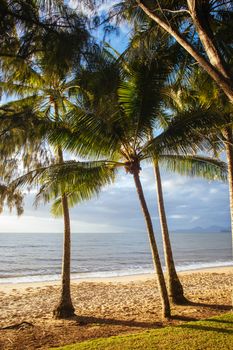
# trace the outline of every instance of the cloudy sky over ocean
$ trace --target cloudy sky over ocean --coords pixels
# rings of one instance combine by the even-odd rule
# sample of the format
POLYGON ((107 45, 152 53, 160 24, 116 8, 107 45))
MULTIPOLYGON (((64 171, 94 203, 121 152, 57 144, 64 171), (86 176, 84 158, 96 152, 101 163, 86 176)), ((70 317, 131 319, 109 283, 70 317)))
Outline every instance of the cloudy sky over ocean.
MULTIPOLYGON (((206 227, 214 225, 220 226, 224 228, 230 228, 230 222, 228 196, 228 188, 227 184, 221 182, 182 177, 176 174, 162 172, 164 195, 169 225, 171 230, 188 229, 199 226, 206 227)), ((72 228, 72 232, 128 232, 144 230, 144 220, 140 208, 132 176, 128 173, 127 176, 123 170, 119 174, 116 181, 113 185, 106 187, 98 197, 78 205, 71 210, 72 228)), ((30 194, 25 201, 25 212, 23 216, 18 219, 14 214, 10 214, 6 211, 2 214, 1 219, 0 232, 60 232, 63 228, 63 224, 61 218, 52 218, 49 212, 49 206, 40 205, 36 211, 33 207, 33 200, 34 194, 30 194)), ((159 222, 156 201, 156 196, 153 169, 148 164, 144 164, 142 172, 142 181, 155 227, 159 229, 159 222)))
MULTIPOLYGON (((186 178, 175 174, 163 173, 163 185, 165 202, 170 230, 188 229, 199 226, 204 227, 215 225, 225 228, 230 228, 230 221, 228 197, 228 185, 220 182, 186 178)), ((144 223, 134 185, 132 176, 121 171, 114 184, 105 188, 96 200, 95 198, 88 202, 82 203, 71 210, 72 228, 73 232, 126 232, 136 230, 144 230, 144 223)), ((0 232, 59 232, 63 230, 63 224, 62 219, 52 218, 49 212, 49 206, 40 205, 36 211, 33 206, 34 194, 29 194, 25 200, 25 211, 23 216, 19 218, 5 210, 1 216, 0 232)), ((153 169, 148 164, 144 164, 142 174, 142 181, 155 227, 159 229, 159 221, 156 203, 156 196, 153 169)), ((114 49, 121 51, 126 47, 130 32, 129 28, 126 24, 122 24, 117 35, 111 35, 108 40, 114 49)), ((103 13, 109 10, 110 6, 118 2, 118 0, 112 0, 101 4, 99 12, 103 13)), ((78 4, 78 0, 69 0, 69 5, 75 9, 78 4)), ((100 39, 104 34, 100 30, 97 35, 100 39)))

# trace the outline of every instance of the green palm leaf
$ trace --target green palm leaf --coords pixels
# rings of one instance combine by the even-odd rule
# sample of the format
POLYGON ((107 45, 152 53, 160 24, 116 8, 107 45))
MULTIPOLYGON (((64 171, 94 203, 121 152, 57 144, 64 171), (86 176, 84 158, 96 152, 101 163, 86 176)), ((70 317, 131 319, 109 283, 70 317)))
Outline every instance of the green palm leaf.
POLYGON ((218 159, 207 157, 195 155, 159 155, 159 162, 169 171, 176 172, 182 175, 194 177, 201 177, 210 180, 218 180, 227 181, 227 164, 224 162, 218 159))
POLYGON ((94 162, 84 162, 68 161, 61 164, 56 164, 31 171, 24 175, 18 178, 10 184, 10 188, 15 189, 33 185, 36 186, 41 186, 36 197, 36 204, 40 201, 48 202, 55 199, 52 209, 53 214, 60 215, 62 208, 61 198, 62 194, 66 194, 69 203, 72 207, 77 203, 91 198, 94 195, 98 194, 102 187, 113 182, 114 180, 116 170, 115 169, 114 163, 104 161, 94 162))
POLYGON ((204 151, 211 147, 211 139, 208 132, 211 127, 216 129, 228 124, 230 120, 217 112, 219 111, 198 107, 200 108, 191 109, 187 111, 180 112, 173 120, 165 130, 156 137, 149 141, 143 148, 142 153, 145 157, 149 156, 156 157, 160 152, 173 153, 188 153, 200 151, 204 151))

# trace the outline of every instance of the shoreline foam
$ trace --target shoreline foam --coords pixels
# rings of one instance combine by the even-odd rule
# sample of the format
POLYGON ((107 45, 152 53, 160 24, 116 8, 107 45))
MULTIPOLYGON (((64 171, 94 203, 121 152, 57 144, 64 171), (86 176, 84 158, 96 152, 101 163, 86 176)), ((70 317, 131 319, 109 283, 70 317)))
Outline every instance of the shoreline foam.
MULTIPOLYGON (((154 273, 143 273, 145 274, 126 275, 122 276, 100 277, 81 278, 75 279, 74 277, 71 281, 71 285, 76 285, 82 283, 121 283, 125 284, 132 282, 142 282, 156 278, 154 273)), ((22 291, 28 288, 37 288, 51 286, 60 286, 60 280, 56 280, 54 281, 36 281, 32 282, 10 283, 0 283, 0 292, 6 293, 12 290, 20 290, 22 291)), ((190 275, 198 273, 212 273, 221 274, 219 273, 231 274, 233 271, 233 265, 229 266, 223 266, 215 267, 201 268, 193 270, 180 271, 178 275, 190 275)))
MULTIPOLYGON (((100 271, 81 273, 71 273, 71 280, 85 280, 108 279, 126 277, 131 276, 146 275, 153 274, 153 269, 143 268, 141 269, 129 269, 125 270, 105 271, 100 271)), ((60 274, 54 274, 44 275, 40 274, 38 275, 17 276, 11 277, 6 277, 0 278, 0 285, 13 284, 11 285, 26 283, 39 283, 56 282, 60 280, 60 274)), ((178 273, 185 272, 190 272, 198 270, 227 267, 233 267, 233 261, 215 261, 217 262, 196 263, 178 266, 176 268, 178 273)))

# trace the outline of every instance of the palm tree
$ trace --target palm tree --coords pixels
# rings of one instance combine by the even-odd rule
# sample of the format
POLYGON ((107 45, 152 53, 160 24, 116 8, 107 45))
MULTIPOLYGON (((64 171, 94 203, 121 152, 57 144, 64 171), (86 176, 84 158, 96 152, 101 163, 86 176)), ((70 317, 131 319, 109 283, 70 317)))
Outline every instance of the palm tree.
MULTIPOLYGON (((105 92, 101 94, 102 81, 95 65, 94 72, 85 72, 84 76, 94 76, 94 80, 89 79, 90 85, 87 81, 80 103, 69 111, 69 120, 72 126, 71 130, 62 128, 53 134, 54 140, 58 140, 63 146, 84 156, 99 157, 101 162, 106 166, 116 169, 123 167, 133 177, 147 229, 160 293, 164 317, 170 317, 170 305, 164 277, 156 243, 153 226, 140 179, 141 166, 142 160, 152 160, 156 162, 164 162, 179 172, 191 175, 198 175, 208 177, 226 178, 226 168, 224 163, 214 159, 197 156, 189 156, 176 153, 198 150, 197 143, 201 143, 204 139, 197 133, 193 133, 190 127, 193 122, 190 118, 190 114, 180 116, 172 121, 167 129, 163 132, 159 132, 157 136, 148 141, 148 137, 156 122, 161 99, 161 93, 160 89, 164 82, 164 73, 156 60, 151 60, 149 70, 148 63, 140 61, 135 62, 131 75, 120 86, 117 92, 112 89, 107 96, 105 92)), ((195 118, 195 123, 209 123, 210 118, 203 119, 199 116, 198 122, 195 118)), ((113 63, 109 60, 106 64, 106 69, 109 73, 107 79, 111 82, 109 66, 113 63)), ((101 65, 101 72, 104 76, 104 69, 101 65)))
MULTIPOLYGON (((8 93, 17 94, 24 97, 16 101, 11 102, 1 108, 6 109, 10 107, 15 110, 16 107, 21 108, 25 105, 33 106, 33 111, 45 120, 54 121, 55 124, 60 121, 64 121, 67 111, 72 104, 72 99, 69 92, 74 92, 77 88, 76 83, 68 71, 66 76, 55 70, 53 71, 44 65, 43 60, 41 66, 37 64, 37 69, 34 69, 30 66, 25 64, 21 73, 16 72, 12 69, 10 76, 7 81, 0 83, 3 90, 8 93)), ((62 272, 62 282, 61 299, 54 311, 54 316, 58 318, 71 317, 74 313, 74 308, 71 300, 70 287, 70 223, 68 199, 65 191, 61 187, 60 192, 62 209, 64 224, 64 242, 62 272)), ((55 163, 59 164, 63 164, 63 151, 58 143, 54 150, 55 163)), ((46 139, 46 133, 41 137, 46 139)), ((56 197, 56 191, 52 193, 56 197)), ((30 164, 32 168, 34 164, 30 164)))
MULTIPOLYGON (((188 302, 184 295, 183 288, 176 271, 171 245, 165 209, 159 165, 159 163, 163 163, 164 159, 162 158, 160 159, 158 155, 153 160, 154 171, 156 180, 157 194, 157 198, 159 213, 161 229, 163 239, 164 251, 166 267, 168 275, 168 286, 169 294, 174 304, 184 304, 188 302)), ((166 155, 166 164, 171 166, 171 162, 175 162, 172 165, 172 170, 177 171, 182 173, 182 164, 184 167, 183 172, 185 168, 191 169, 189 174, 187 175, 191 175, 192 162, 196 160, 200 164, 203 162, 207 162, 206 167, 211 158, 203 157, 199 157, 197 158, 193 155, 185 157, 185 162, 183 157, 178 155, 174 156, 166 155)), ((132 91, 132 80, 123 92, 124 98, 125 103, 130 103, 133 94, 132 91)), ((209 174, 196 171, 196 175, 206 177, 210 176, 214 176, 214 174, 211 175, 211 168, 209 174)), ((168 124, 168 119, 166 115, 162 119, 162 125, 159 125, 161 129, 164 125, 168 124), (165 119, 167 119, 165 123, 164 122, 165 119)), ((144 84, 150 86, 150 82, 146 80, 146 74, 144 74, 144 84)), ((149 138, 150 140, 153 139, 152 133, 150 133, 149 138)), ((156 111, 156 100, 154 106, 153 110, 156 111)), ((147 99, 148 97, 149 91, 146 91, 147 99)), ((152 72, 150 72, 149 76, 152 77, 152 72)), ((161 114, 157 117, 161 118, 161 114)), ((165 90, 170 88, 166 87, 165 90)), ((183 116, 178 116, 179 118, 183 116)))
MULTIPOLYGON (((74 309, 71 298, 70 287, 70 268, 71 236, 70 224, 69 207, 73 206, 80 201, 90 199, 94 194, 98 194, 100 188, 112 181, 114 175, 112 169, 103 169, 102 164, 94 163, 90 164, 80 163, 75 162, 75 170, 72 161, 65 162, 63 159, 63 153, 61 148, 58 143, 55 148, 55 161, 49 162, 43 162, 46 166, 41 167, 40 164, 31 161, 27 163, 27 169, 37 165, 36 169, 20 177, 12 182, 8 189, 4 188, 2 200, 7 199, 9 204, 14 201, 19 207, 20 202, 18 186, 28 185, 40 185, 40 190, 36 198, 36 203, 42 199, 46 202, 54 201, 52 208, 52 212, 56 215, 62 215, 64 222, 64 240, 62 270, 62 284, 60 300, 53 313, 56 318, 66 318, 74 315, 74 309), (64 173, 62 166, 66 169, 72 170, 72 175, 67 177, 64 173), (59 180, 59 185, 56 184, 59 180)), ((39 139, 48 140, 48 128, 54 128, 59 121, 59 107, 62 100, 63 113, 65 105, 69 106, 71 103, 65 93, 60 100, 55 102, 55 106, 53 106, 54 100, 52 95, 48 95, 48 91, 52 94, 52 87, 45 86, 39 89, 35 81, 35 86, 31 85, 30 90, 38 93, 41 97, 30 96, 20 100, 11 102, 2 107, 4 111, 10 111, 10 115, 4 117, 5 127, 9 131, 14 129, 19 138, 23 132, 23 138, 25 143, 25 135, 28 139, 30 144, 36 141, 37 131, 42 125, 43 129, 39 131, 39 139), (32 124, 33 130, 29 134, 25 133, 25 129, 29 124, 25 125, 24 104, 31 105, 32 99, 34 107, 33 110, 32 124), (22 105, 21 115, 17 115, 16 110, 18 110, 20 105, 22 105), (50 122, 48 123, 46 119, 49 115, 50 122), (52 117, 56 113, 54 122, 52 117), (12 121, 12 115, 15 119, 12 121), (41 106, 46 109, 41 109, 41 106)), ((40 147, 35 150, 41 155, 44 153, 44 149, 40 147)), ((17 88, 17 84, 12 84, 11 89, 17 88)), ((53 90, 53 95, 58 94, 58 90, 53 90)), ((61 94, 62 88, 60 85, 59 93, 61 94)), ((20 148, 19 141, 16 145, 20 148)), ((42 142, 42 147, 46 146, 42 142)), ((25 92, 28 89, 26 85, 25 92)))
POLYGON ((222 130, 222 134, 226 153, 228 168, 228 174, 229 194, 230 208, 231 222, 232 242, 232 256, 233 254, 233 135, 232 126, 230 122, 230 125, 229 125, 223 129, 222 130))
MULTIPOLYGON (((151 99, 152 103, 151 110, 157 111, 157 118, 159 123, 158 127, 162 129, 168 127, 171 118, 160 111, 161 99, 165 100, 169 90, 171 82, 178 81, 180 80, 181 76, 179 69, 177 69, 177 65, 182 68, 183 61, 177 49, 164 39, 162 45, 158 39, 158 33, 154 33, 152 28, 148 28, 148 32, 144 28, 146 37, 149 35, 153 37, 154 41, 153 48, 153 54, 146 48, 146 44, 142 45, 141 40, 138 48, 137 45, 137 37, 132 39, 132 42, 122 57, 114 50, 126 71, 124 74, 128 73, 127 78, 130 74, 135 75, 131 68, 139 54, 145 62, 147 62, 148 66, 143 75, 144 85, 148 87, 146 93, 147 105, 151 104, 149 95, 152 93, 151 99), (155 91, 153 87, 154 82, 150 83, 155 77, 160 80, 160 85, 158 84, 155 91), (156 61, 157 65, 150 67, 150 61, 153 57, 156 61), (170 46, 170 52, 174 54, 169 56, 165 53, 168 46, 170 46), (160 95, 160 101, 158 98, 157 105, 153 94, 160 95), (164 63, 166 60, 166 68, 163 68, 163 79, 162 77, 161 67, 164 67, 164 63), (160 70, 160 76, 155 74, 160 70), (161 78, 165 81, 163 85, 161 78)), ((166 267, 168 278, 168 289, 171 300, 176 304, 185 304, 189 301, 185 298, 183 288, 176 271, 172 250, 166 216, 161 179, 158 159, 154 159, 153 162, 155 176, 156 180, 157 196, 157 200, 159 212, 161 230, 162 234, 166 267)), ((152 129, 149 135, 149 139, 153 139, 153 131, 152 129)), ((130 101, 131 95, 125 97, 130 101)), ((199 161, 204 161, 206 160, 200 158, 199 161)), ((166 103, 164 108, 167 108, 166 103)), ((179 158, 177 160, 179 163, 179 158)))
POLYGON ((230 49, 231 44, 229 42, 229 36, 226 30, 232 29, 232 21, 233 11, 231 2, 223 0, 221 1, 214 1, 210 0, 206 1, 186 0, 188 1, 175 1, 167 2, 166 0, 157 2, 148 1, 133 0, 121 2, 114 7, 111 11, 110 19, 115 11, 116 16, 126 18, 137 23, 143 19, 147 18, 155 23, 161 31, 167 33, 181 45, 184 50, 196 61, 201 68, 207 72, 229 99, 232 103, 233 99, 232 76, 230 67, 225 60, 225 48, 230 49), (216 39, 221 26, 225 31, 225 37, 223 41, 226 46, 220 44, 216 39))
MULTIPOLYGON (((77 87, 72 76, 72 69, 75 65, 77 69, 81 62, 89 50, 90 36, 86 28, 86 17, 69 9, 61 0, 47 1, 27 1, 20 1, 16 3, 7 1, 2 4, 1 14, 3 21, 0 29, 4 34, 1 38, 0 62, 2 74, 1 90, 15 100, 1 106, 2 126, 5 130, 18 128, 21 122, 19 137, 26 131, 33 157, 26 158, 28 168, 40 167, 41 163, 46 166, 49 161, 63 164, 63 151, 59 144, 55 147, 52 159, 40 159, 40 164, 32 163, 32 158, 41 158, 42 154, 47 153, 48 143, 46 126, 50 126, 51 122, 55 124, 63 120, 72 103, 71 93, 76 91, 77 87), (33 117, 29 119, 34 127, 31 131, 25 128, 25 119, 30 111, 33 117), (42 141, 36 151, 33 147, 33 136, 42 141), (13 115, 13 121, 8 119, 13 115), (19 96, 19 100, 14 99, 19 96), (11 45, 8 44, 11 39, 11 45)), ((55 317, 65 317, 73 315, 74 311, 70 295, 70 220, 67 194, 60 188, 64 222, 64 253, 62 277, 62 295, 60 303, 54 313, 55 317)), ((20 149, 25 146, 21 139, 15 146, 20 149)))
MULTIPOLYGON (((127 77, 134 74, 131 66, 137 60, 139 56, 148 64, 148 71, 144 76, 144 85, 152 88, 151 93, 148 88, 147 95, 147 100, 150 93, 160 95, 160 100, 154 101, 154 96, 151 96, 152 104, 152 109, 157 110, 157 117, 160 125, 156 125, 162 129, 167 126, 171 118, 161 114, 162 110, 167 107, 162 107, 165 96, 163 90, 168 88, 172 82, 179 80, 186 75, 184 67, 187 63, 187 59, 182 53, 178 46, 169 42, 168 38, 164 37, 162 43, 160 39, 160 34, 155 29, 153 25, 142 25, 141 28, 137 28, 138 32, 132 38, 126 51, 121 55, 108 44, 107 46, 114 52, 124 69, 123 78, 127 79, 127 77), (150 82, 151 77, 156 78, 160 81, 155 92, 150 82), (150 67, 151 62, 154 58, 156 65, 150 67), (153 42, 153 48, 152 50, 150 42, 153 42), (156 77, 157 71, 161 72, 156 77)), ((168 277, 169 294, 174 304, 184 304, 188 302, 184 295, 183 288, 176 271, 171 245, 165 210, 159 164, 158 160, 153 160, 154 172, 156 181, 157 195, 157 199, 164 250, 166 266, 168 277)), ((153 129, 148 136, 149 140, 153 138, 153 129)))

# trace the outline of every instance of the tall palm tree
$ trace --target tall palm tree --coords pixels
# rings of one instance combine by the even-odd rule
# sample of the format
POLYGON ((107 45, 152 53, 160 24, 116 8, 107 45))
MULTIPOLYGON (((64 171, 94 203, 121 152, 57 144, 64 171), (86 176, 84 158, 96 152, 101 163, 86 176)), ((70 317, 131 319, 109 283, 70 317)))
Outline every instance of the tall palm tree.
MULTIPOLYGON (((163 90, 169 87, 171 83, 180 79, 186 75, 184 67, 187 63, 187 59, 182 53, 178 46, 169 42, 168 38, 164 37, 162 43, 160 39, 160 34, 155 30, 154 26, 149 25, 147 26, 142 24, 141 29, 138 28, 139 34, 137 33, 133 36, 126 51, 121 55, 109 46, 115 53, 123 68, 123 78, 127 79, 133 72, 132 67, 139 57, 147 63, 147 69, 143 77, 145 86, 149 87, 146 91, 147 103, 152 104, 151 108, 157 111, 158 124, 157 127, 162 129, 167 126, 170 119, 162 113, 165 96, 163 90), (155 87, 154 81, 151 82, 151 79, 157 79, 161 82, 155 87), (155 65, 150 67, 152 59, 156 61, 155 65), (154 94, 161 98, 154 100, 154 94), (147 97, 152 93, 151 100, 147 97), (153 42, 153 50, 151 47, 153 42)), ((164 250, 166 266, 168 277, 169 294, 174 304, 184 304, 188 302, 184 295, 183 288, 176 271, 172 250, 169 233, 164 204, 162 186, 158 160, 154 160, 153 162, 157 193, 157 199, 164 250)), ((153 138, 153 129, 148 136, 149 140, 153 138)))
MULTIPOLYGON (((33 111, 39 115, 41 119, 54 121, 54 123, 63 122, 67 112, 73 104, 71 95, 71 91, 74 93, 77 89, 76 81, 72 77, 68 69, 66 77, 60 71, 52 70, 46 66, 42 60, 41 66, 37 64, 37 69, 25 64, 21 73, 16 72, 12 70, 8 80, 0 83, 2 90, 7 93, 23 96, 19 100, 9 103, 1 108, 14 108, 25 105, 33 106, 33 111)), ((74 315, 74 308, 71 300, 70 287, 70 221, 68 200, 67 193, 60 187, 61 202, 64 224, 64 242, 62 272, 62 285, 60 301, 54 311, 54 316, 58 318, 68 317, 74 315)), ((58 143, 53 151, 55 164, 64 164, 63 151, 58 143)), ((53 193, 56 199, 56 190, 53 193)), ((46 132, 44 137, 46 140, 46 132)))
POLYGON ((188 302, 184 295, 183 287, 180 281, 176 271, 170 239, 168 226, 166 214, 164 201, 163 194, 161 177, 160 173, 159 162, 154 160, 154 171, 156 180, 157 198, 160 221, 161 230, 163 239, 164 253, 168 279, 168 285, 169 295, 172 300, 173 304, 184 304, 188 302))
MULTIPOLYGON (((133 177, 147 229, 160 293, 164 317, 170 317, 170 305, 164 277, 156 243, 153 226, 140 179, 141 166, 142 160, 152 160, 156 162, 163 162, 179 172, 191 175, 198 175, 210 178, 226 178, 226 165, 218 160, 205 157, 183 154, 176 154, 180 152, 197 151, 197 143, 201 143, 204 139, 197 133, 193 134, 191 127, 190 114, 181 116, 172 122, 164 132, 158 131, 158 135, 148 141, 148 136, 156 123, 159 103, 161 99, 160 88, 164 81, 164 73, 160 67, 156 69, 157 61, 150 61, 150 71, 146 62, 139 61, 135 62, 133 73, 122 83, 117 91, 113 88, 108 95, 102 94, 97 76, 99 72, 93 71, 94 78, 88 86, 87 82, 79 104, 70 110, 69 121, 72 126, 71 130, 63 128, 54 133, 53 138, 69 149, 81 155, 92 157, 98 157, 105 166, 117 169, 122 167, 133 177), (145 75, 150 77, 145 85, 145 75), (98 94, 94 94, 97 89, 98 94)), ((195 123, 206 123, 207 117, 204 122, 201 116, 195 123)), ((111 82, 110 75, 107 77, 111 82)))
MULTIPOLYGON (((4 188, 2 192, 1 200, 7 199, 7 203, 12 206, 13 201, 17 206, 20 211, 20 200, 18 187, 39 185, 40 189, 36 198, 36 203, 43 199, 46 202, 54 201, 52 208, 52 213, 56 215, 62 215, 64 223, 64 240, 62 270, 62 284, 60 300, 53 313, 56 318, 64 318, 71 317, 75 312, 72 302, 70 290, 70 268, 71 236, 69 208, 81 201, 89 199, 94 195, 99 193, 101 188, 112 181, 114 174, 112 169, 103 169, 103 165, 94 162, 90 165, 85 163, 75 162, 75 169, 73 166, 74 162, 70 161, 64 161, 62 149, 59 144, 55 146, 55 161, 36 163, 31 161, 27 162, 27 170, 37 165, 36 169, 30 171, 26 174, 13 181, 8 188, 4 188), (67 169, 71 170, 72 174, 68 177, 63 171, 63 166, 67 169), (39 165, 42 163, 44 166, 39 165)), ((28 138, 28 143, 36 142, 37 128, 44 127, 39 132, 39 137, 48 143, 48 128, 52 129, 56 126, 58 115, 55 116, 55 120, 53 122, 53 113, 59 113, 59 109, 51 107, 50 121, 47 122, 46 117, 41 109, 41 104, 44 108, 47 100, 49 104, 54 102, 50 95, 48 100, 46 95, 42 96, 42 89, 39 91, 37 86, 33 87, 40 94, 40 100, 33 100, 34 106, 32 121, 33 132, 25 133, 25 129, 28 125, 28 120, 26 117, 26 125, 24 125, 24 109, 22 109, 22 118, 12 111, 19 108, 20 104, 31 103, 31 96, 22 100, 14 101, 9 103, 2 108, 6 111, 10 107, 10 113, 9 117, 5 115, 4 119, 8 132, 14 128, 18 137, 23 133, 24 143, 28 138)), ((43 154, 45 145, 42 142, 42 148, 37 148, 34 152, 38 152, 43 154)), ((48 112, 49 105, 44 109, 48 112)), ((34 90, 32 85, 30 91, 34 90)), ((17 147, 20 148, 20 142, 17 147)))
MULTIPOLYGON (((159 159, 158 155, 153 160, 153 164, 156 181, 157 194, 157 198, 161 229, 163 241, 165 260, 168 277, 168 288, 169 294, 174 304, 184 304, 188 302, 184 295, 183 288, 176 271, 172 250, 169 234, 169 231, 166 216, 163 194, 159 163, 163 164, 163 159, 159 159)), ((180 172, 185 171, 185 166, 191 170, 192 166, 192 161, 205 162, 209 162, 210 158, 206 157, 202 158, 198 156, 198 159, 193 155, 186 156, 185 163, 184 165, 184 158, 178 155, 169 157, 167 154, 166 158, 166 162, 170 171, 169 166, 171 166, 173 171, 177 171, 180 172), (182 171, 182 165, 183 164, 184 168, 182 171)), ((157 125, 162 129, 169 124, 169 119, 173 120, 170 115, 170 119, 167 115, 162 116, 159 112, 159 107, 154 99, 154 104, 151 110, 158 112, 157 118, 163 120, 157 125)), ((123 92, 124 98, 124 102, 129 104, 133 94, 133 89, 138 87, 132 87, 132 78, 130 84, 126 83, 126 88, 123 92)), ((145 92, 147 100, 151 89, 153 95, 153 90, 150 85, 150 79, 153 75, 152 71, 148 68, 149 75, 148 73, 149 80, 147 80, 147 74, 143 75, 144 84, 150 88, 145 92)), ((169 84, 159 92, 159 86, 157 85, 157 95, 162 92, 161 99, 165 99, 164 93, 169 88, 169 84)), ((209 175, 197 172, 196 175, 203 176, 208 178, 209 175)), ((149 140, 153 139, 152 129, 149 136, 149 140)), ((175 117, 182 118, 182 114, 175 117)), ((187 175, 192 175, 190 171, 187 175)), ((201 112, 203 115, 203 108, 201 112)))
MULTIPOLYGON (((122 56, 114 51, 124 67, 124 72, 123 76, 126 75, 126 79, 130 78, 132 84, 132 75, 135 79, 135 72, 131 69, 139 54, 142 60, 147 63, 147 68, 145 68, 143 76, 143 85, 145 93, 144 100, 147 100, 147 107, 157 114, 156 126, 160 129, 166 128, 173 117, 161 113, 163 108, 167 109, 166 102, 162 109, 161 106, 166 99, 167 91, 169 91, 171 82, 177 82, 181 77, 180 71, 176 66, 182 67, 183 62, 182 55, 177 51, 177 47, 170 44, 165 38, 162 45, 158 39, 158 33, 154 33, 153 28, 149 28, 145 33, 146 37, 150 34, 150 39, 153 35, 153 52, 144 45, 140 42, 139 47, 137 47, 137 37, 132 39, 130 46, 122 56), (168 46, 170 46, 170 52, 173 52, 173 55, 167 55, 166 51, 168 46), (156 64, 150 67, 151 61, 154 57, 156 64), (153 80, 158 79, 160 83, 155 84, 153 80), (155 93, 159 99, 154 99, 155 93), (166 60, 166 68, 163 67, 166 60)), ((171 300, 176 304, 184 304, 188 302, 184 295, 183 288, 176 271, 169 234, 164 202, 161 178, 158 159, 154 159, 153 162, 155 176, 156 180, 157 198, 161 229, 163 241, 165 260, 168 279, 168 289, 171 300)), ((130 93, 126 91, 126 98, 129 102, 132 97, 130 93)), ((153 138, 153 129, 148 136, 149 140, 153 138)), ((183 70, 183 79, 186 74, 183 70)), ((179 162, 179 157, 176 161, 179 162)))

